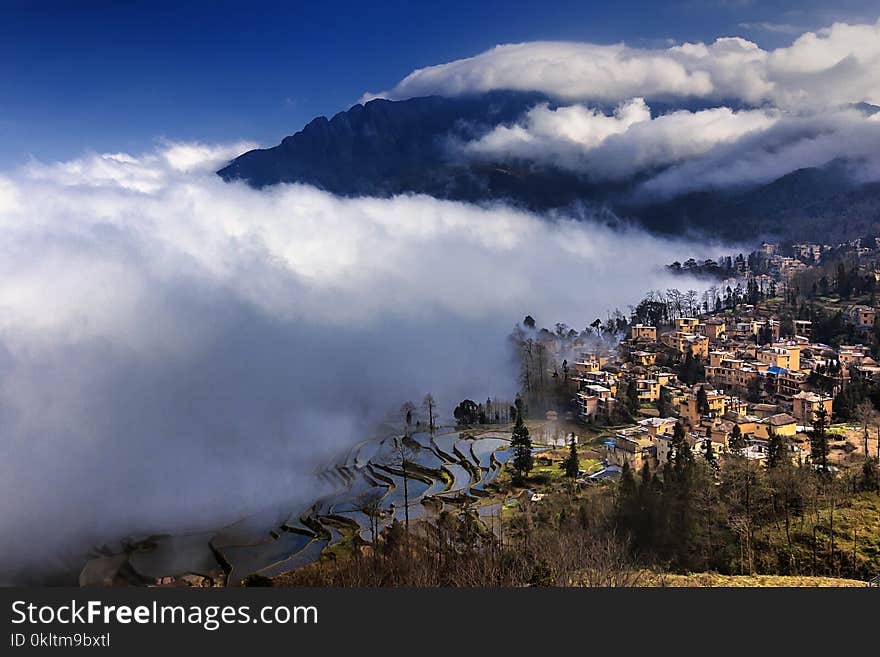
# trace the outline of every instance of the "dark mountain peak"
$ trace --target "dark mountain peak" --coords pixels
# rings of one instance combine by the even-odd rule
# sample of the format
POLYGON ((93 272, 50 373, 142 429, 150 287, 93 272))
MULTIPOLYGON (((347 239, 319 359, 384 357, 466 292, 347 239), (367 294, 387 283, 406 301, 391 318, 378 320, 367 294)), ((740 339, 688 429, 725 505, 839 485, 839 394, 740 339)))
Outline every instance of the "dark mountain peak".
MULTIPOLYGON (((545 102, 555 108, 554 102, 541 94, 502 91, 459 97, 430 96, 399 101, 380 99, 354 106, 329 118, 318 117, 275 147, 246 152, 217 173, 226 180, 243 180, 257 188, 289 181, 307 183, 342 196, 388 196, 401 193, 424 193, 439 198, 479 202, 498 200, 538 212, 562 209, 576 215, 585 208, 613 213, 657 233, 706 232, 717 238, 749 239, 759 235, 796 236, 805 238, 842 240, 868 232, 880 222, 880 185, 858 185, 852 174, 857 162, 837 159, 820 168, 797 169, 767 184, 735 189, 698 191, 665 201, 637 201, 638 176, 617 183, 591 181, 588 177, 528 162, 470 162, 457 157, 449 147, 452 140, 470 140, 501 124, 511 124, 537 103, 545 102)), ((662 111, 675 109, 654 103, 651 108, 662 111)), ((872 112, 872 106, 859 109, 872 112)))
POLYGON ((862 101, 851 105, 852 108, 860 111, 870 116, 875 114, 880 111, 880 106, 875 105, 867 102, 862 101))
POLYGON ((432 173, 448 166, 447 140, 454 135, 466 136, 500 123, 513 121, 529 108, 546 98, 538 93, 493 92, 488 94, 452 98, 433 96, 397 101, 377 99, 338 113, 330 119, 318 117, 273 148, 253 150, 240 156, 218 172, 226 181, 240 179, 257 188, 284 182, 305 182, 342 195, 365 194, 384 195, 406 191, 432 191, 428 182, 420 189, 411 174, 419 170, 431 178, 432 173), (407 178, 406 185, 399 179, 402 175, 407 178))

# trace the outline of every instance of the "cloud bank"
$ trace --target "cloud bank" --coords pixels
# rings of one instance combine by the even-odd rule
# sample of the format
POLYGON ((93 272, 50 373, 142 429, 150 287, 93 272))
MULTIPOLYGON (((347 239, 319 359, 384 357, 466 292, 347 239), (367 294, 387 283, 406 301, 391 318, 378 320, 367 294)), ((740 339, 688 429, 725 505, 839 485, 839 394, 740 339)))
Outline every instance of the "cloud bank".
POLYGON ((524 159, 588 174, 597 179, 615 179, 631 177, 634 172, 666 166, 703 155, 720 145, 734 142, 748 134, 767 130, 779 120, 778 113, 767 110, 733 111, 728 108, 714 108, 696 112, 676 111, 652 118, 650 109, 644 99, 638 98, 620 105, 611 117, 581 104, 550 109, 545 103, 534 107, 517 124, 510 126, 497 126, 486 134, 462 147, 465 154, 471 157, 493 159, 524 159))
POLYGON ((33 163, 0 176, 0 436, 5 452, 0 464, 0 582, 18 581, 80 566, 86 549, 126 535, 212 528, 269 505, 286 504, 291 509, 317 495, 313 469, 364 437, 401 402, 433 391, 446 413, 464 396, 513 395, 515 383, 503 338, 526 312, 549 324, 559 320, 581 328, 608 310, 636 301, 649 288, 690 285, 659 270, 660 264, 694 253, 693 245, 660 241, 636 231, 619 232, 566 220, 550 221, 502 206, 481 207, 420 197, 342 199, 303 185, 282 185, 262 191, 223 182, 210 172, 241 147, 165 144, 146 155, 91 154, 67 163, 33 163))
POLYGON ((638 193, 667 197, 695 190, 767 183, 798 168, 822 166, 840 157, 853 162, 853 175, 863 181, 880 179, 880 113, 872 114, 853 108, 814 114, 793 114, 777 109, 733 110, 724 106, 697 111, 678 110, 655 116, 641 97, 622 104, 610 115, 581 104, 552 108, 545 104, 536 105, 512 125, 498 125, 473 141, 451 145, 457 154, 473 160, 497 161, 523 161, 580 173, 594 181, 630 179, 637 175, 643 178, 638 193))
POLYGON ((639 180, 636 196, 669 197, 696 190, 763 184, 802 167, 819 167, 835 159, 848 159, 858 180, 880 180, 880 120, 871 105, 880 101, 880 21, 873 24, 852 25, 843 23, 800 35, 789 46, 768 51, 743 38, 720 38, 711 43, 685 43, 662 49, 640 49, 621 44, 609 45, 563 42, 535 42, 501 45, 473 57, 414 71, 382 96, 398 98, 436 94, 451 96, 500 90, 539 92, 554 100, 532 107, 512 123, 493 126, 466 143, 450 138, 453 156, 477 161, 531 163, 580 174, 594 181, 639 180))
POLYGON ((741 139, 719 145, 705 154, 669 168, 646 181, 641 187, 644 192, 664 196, 671 196, 694 190, 768 183, 797 169, 822 166, 836 159, 847 160, 850 176, 857 182, 880 181, 880 114, 868 114, 852 109, 820 115, 787 116, 767 128, 744 135, 741 139))
POLYGON ((565 101, 621 102, 638 96, 654 99, 693 98, 723 101, 735 99, 752 104, 768 103, 781 107, 825 106, 861 102, 880 103, 880 21, 873 24, 854 25, 841 23, 799 36, 790 46, 767 51, 755 43, 739 37, 721 37, 710 43, 684 43, 663 49, 634 48, 623 44, 603 45, 588 43, 543 41, 501 45, 473 57, 415 70, 391 89, 380 94, 368 94, 365 99, 380 96, 396 99, 436 94, 449 96, 500 89, 541 92, 565 101))

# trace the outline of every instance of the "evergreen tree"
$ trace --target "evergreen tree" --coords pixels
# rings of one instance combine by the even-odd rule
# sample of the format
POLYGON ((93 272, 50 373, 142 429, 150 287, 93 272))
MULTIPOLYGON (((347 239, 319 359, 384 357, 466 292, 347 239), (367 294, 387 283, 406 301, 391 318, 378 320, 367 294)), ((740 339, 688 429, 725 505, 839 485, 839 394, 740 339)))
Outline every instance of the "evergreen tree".
POLYGON ((705 416, 709 415, 710 411, 708 396, 703 385, 701 385, 698 390, 696 395, 697 407, 698 412, 701 416, 705 416))
POLYGON ((679 366, 679 379, 686 384, 691 384, 695 382, 692 378, 692 373, 693 364, 692 366, 693 356, 692 351, 689 349, 682 360, 679 366))
POLYGON ((656 535, 657 509, 656 509, 660 491, 658 491, 659 481, 653 477, 647 459, 642 465, 638 493, 639 518, 635 529, 636 535, 636 545, 640 547, 649 548, 653 547, 656 535))
POLYGON ((837 267, 837 286, 838 292, 841 297, 848 298, 851 291, 851 283, 844 264, 842 261, 837 267))
POLYGON ((678 421, 673 432, 671 467, 666 469, 668 480, 664 482, 665 491, 664 502, 668 506, 669 520, 667 542, 668 548, 680 564, 686 563, 695 537, 695 525, 694 492, 696 473, 692 450, 685 433, 684 426, 678 421))
POLYGON ((524 423, 520 403, 517 407, 515 426, 512 433, 511 446, 513 453, 512 464, 514 468, 517 481, 522 481, 523 477, 529 473, 533 467, 532 444, 529 431, 524 423))
POLYGON ((626 401, 629 412, 634 415, 639 411, 640 405, 638 395, 638 388, 636 380, 631 380, 627 389, 626 401))
POLYGON ((687 440, 684 426, 680 421, 675 424, 671 443, 673 451, 672 458, 675 470, 680 474, 686 473, 693 460, 693 455, 690 444, 687 440))
POLYGON ((706 428, 706 437, 703 444, 705 459, 708 465, 714 469, 718 467, 717 458, 715 454, 711 439, 712 435, 711 428, 706 428))
POLYGON ((579 459, 577 449, 577 445, 575 441, 574 435, 572 435, 570 441, 568 457, 564 460, 564 467, 566 476, 572 478, 577 478, 579 471, 579 459))
POLYGON ((658 412, 660 417, 670 417, 673 412, 671 397, 669 392, 666 386, 660 386, 660 393, 658 401, 658 412))
POLYGON ((631 470, 628 461, 624 461, 618 490, 617 505, 617 521, 619 526, 627 533, 632 533, 639 515, 638 502, 638 488, 631 470))
POLYGON ((729 445, 730 449, 733 455, 741 457, 746 447, 746 442, 742 434, 740 426, 735 424, 730 436, 729 445))
POLYGON ((692 385, 705 377, 705 369, 698 359, 694 357, 690 347, 679 365, 679 379, 688 385, 692 385))
POLYGON ((781 436, 771 428, 769 431, 768 448, 767 463, 768 468, 775 468, 781 464, 786 457, 786 446, 781 436))

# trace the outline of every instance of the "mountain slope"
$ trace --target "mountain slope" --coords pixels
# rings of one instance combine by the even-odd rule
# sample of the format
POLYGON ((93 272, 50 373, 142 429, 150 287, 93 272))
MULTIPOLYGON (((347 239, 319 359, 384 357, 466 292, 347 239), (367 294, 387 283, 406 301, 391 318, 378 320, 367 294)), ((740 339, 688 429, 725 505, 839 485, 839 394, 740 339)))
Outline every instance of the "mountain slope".
POLYGON ((765 185, 744 189, 700 191, 662 202, 636 200, 637 177, 620 183, 593 182, 588 177, 533 163, 472 163, 450 155, 450 144, 483 134, 493 126, 512 123, 537 102, 553 103, 538 93, 496 92, 454 98, 428 97, 397 101, 375 100, 339 113, 329 120, 321 116, 273 148, 246 152, 217 173, 227 181, 240 179, 257 188, 285 182, 303 182, 340 195, 388 196, 407 192, 428 194, 439 198, 477 202, 500 200, 535 211, 578 208, 611 210, 612 214, 659 233, 699 232, 734 240, 774 237, 840 241, 880 230, 880 184, 855 184, 848 172, 849 163, 838 161, 819 168, 797 170, 765 185))
POLYGON ((467 138, 488 127, 513 120, 531 106, 545 99, 539 95, 497 92, 483 96, 458 98, 428 97, 399 101, 375 100, 339 113, 329 120, 324 117, 316 118, 299 132, 286 138, 276 147, 248 152, 233 161, 218 173, 226 180, 241 179, 256 187, 285 182, 307 182, 338 194, 388 194, 412 190, 433 189, 435 173, 443 172, 443 185, 456 169, 455 164, 448 161, 446 144, 450 138, 467 138))

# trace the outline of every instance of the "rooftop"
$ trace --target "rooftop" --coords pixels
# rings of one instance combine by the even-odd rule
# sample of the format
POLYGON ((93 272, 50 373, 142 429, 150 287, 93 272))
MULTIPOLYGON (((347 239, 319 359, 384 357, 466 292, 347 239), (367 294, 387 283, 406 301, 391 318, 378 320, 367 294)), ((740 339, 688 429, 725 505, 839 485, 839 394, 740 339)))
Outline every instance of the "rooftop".
POLYGON ((639 426, 648 426, 659 427, 665 424, 674 423, 678 421, 678 419, 673 417, 662 418, 660 417, 650 417, 638 421, 639 426))
POLYGON ((772 426, 782 426, 796 423, 796 419, 790 415, 786 413, 780 413, 769 417, 764 420, 764 423, 770 424, 772 426))

